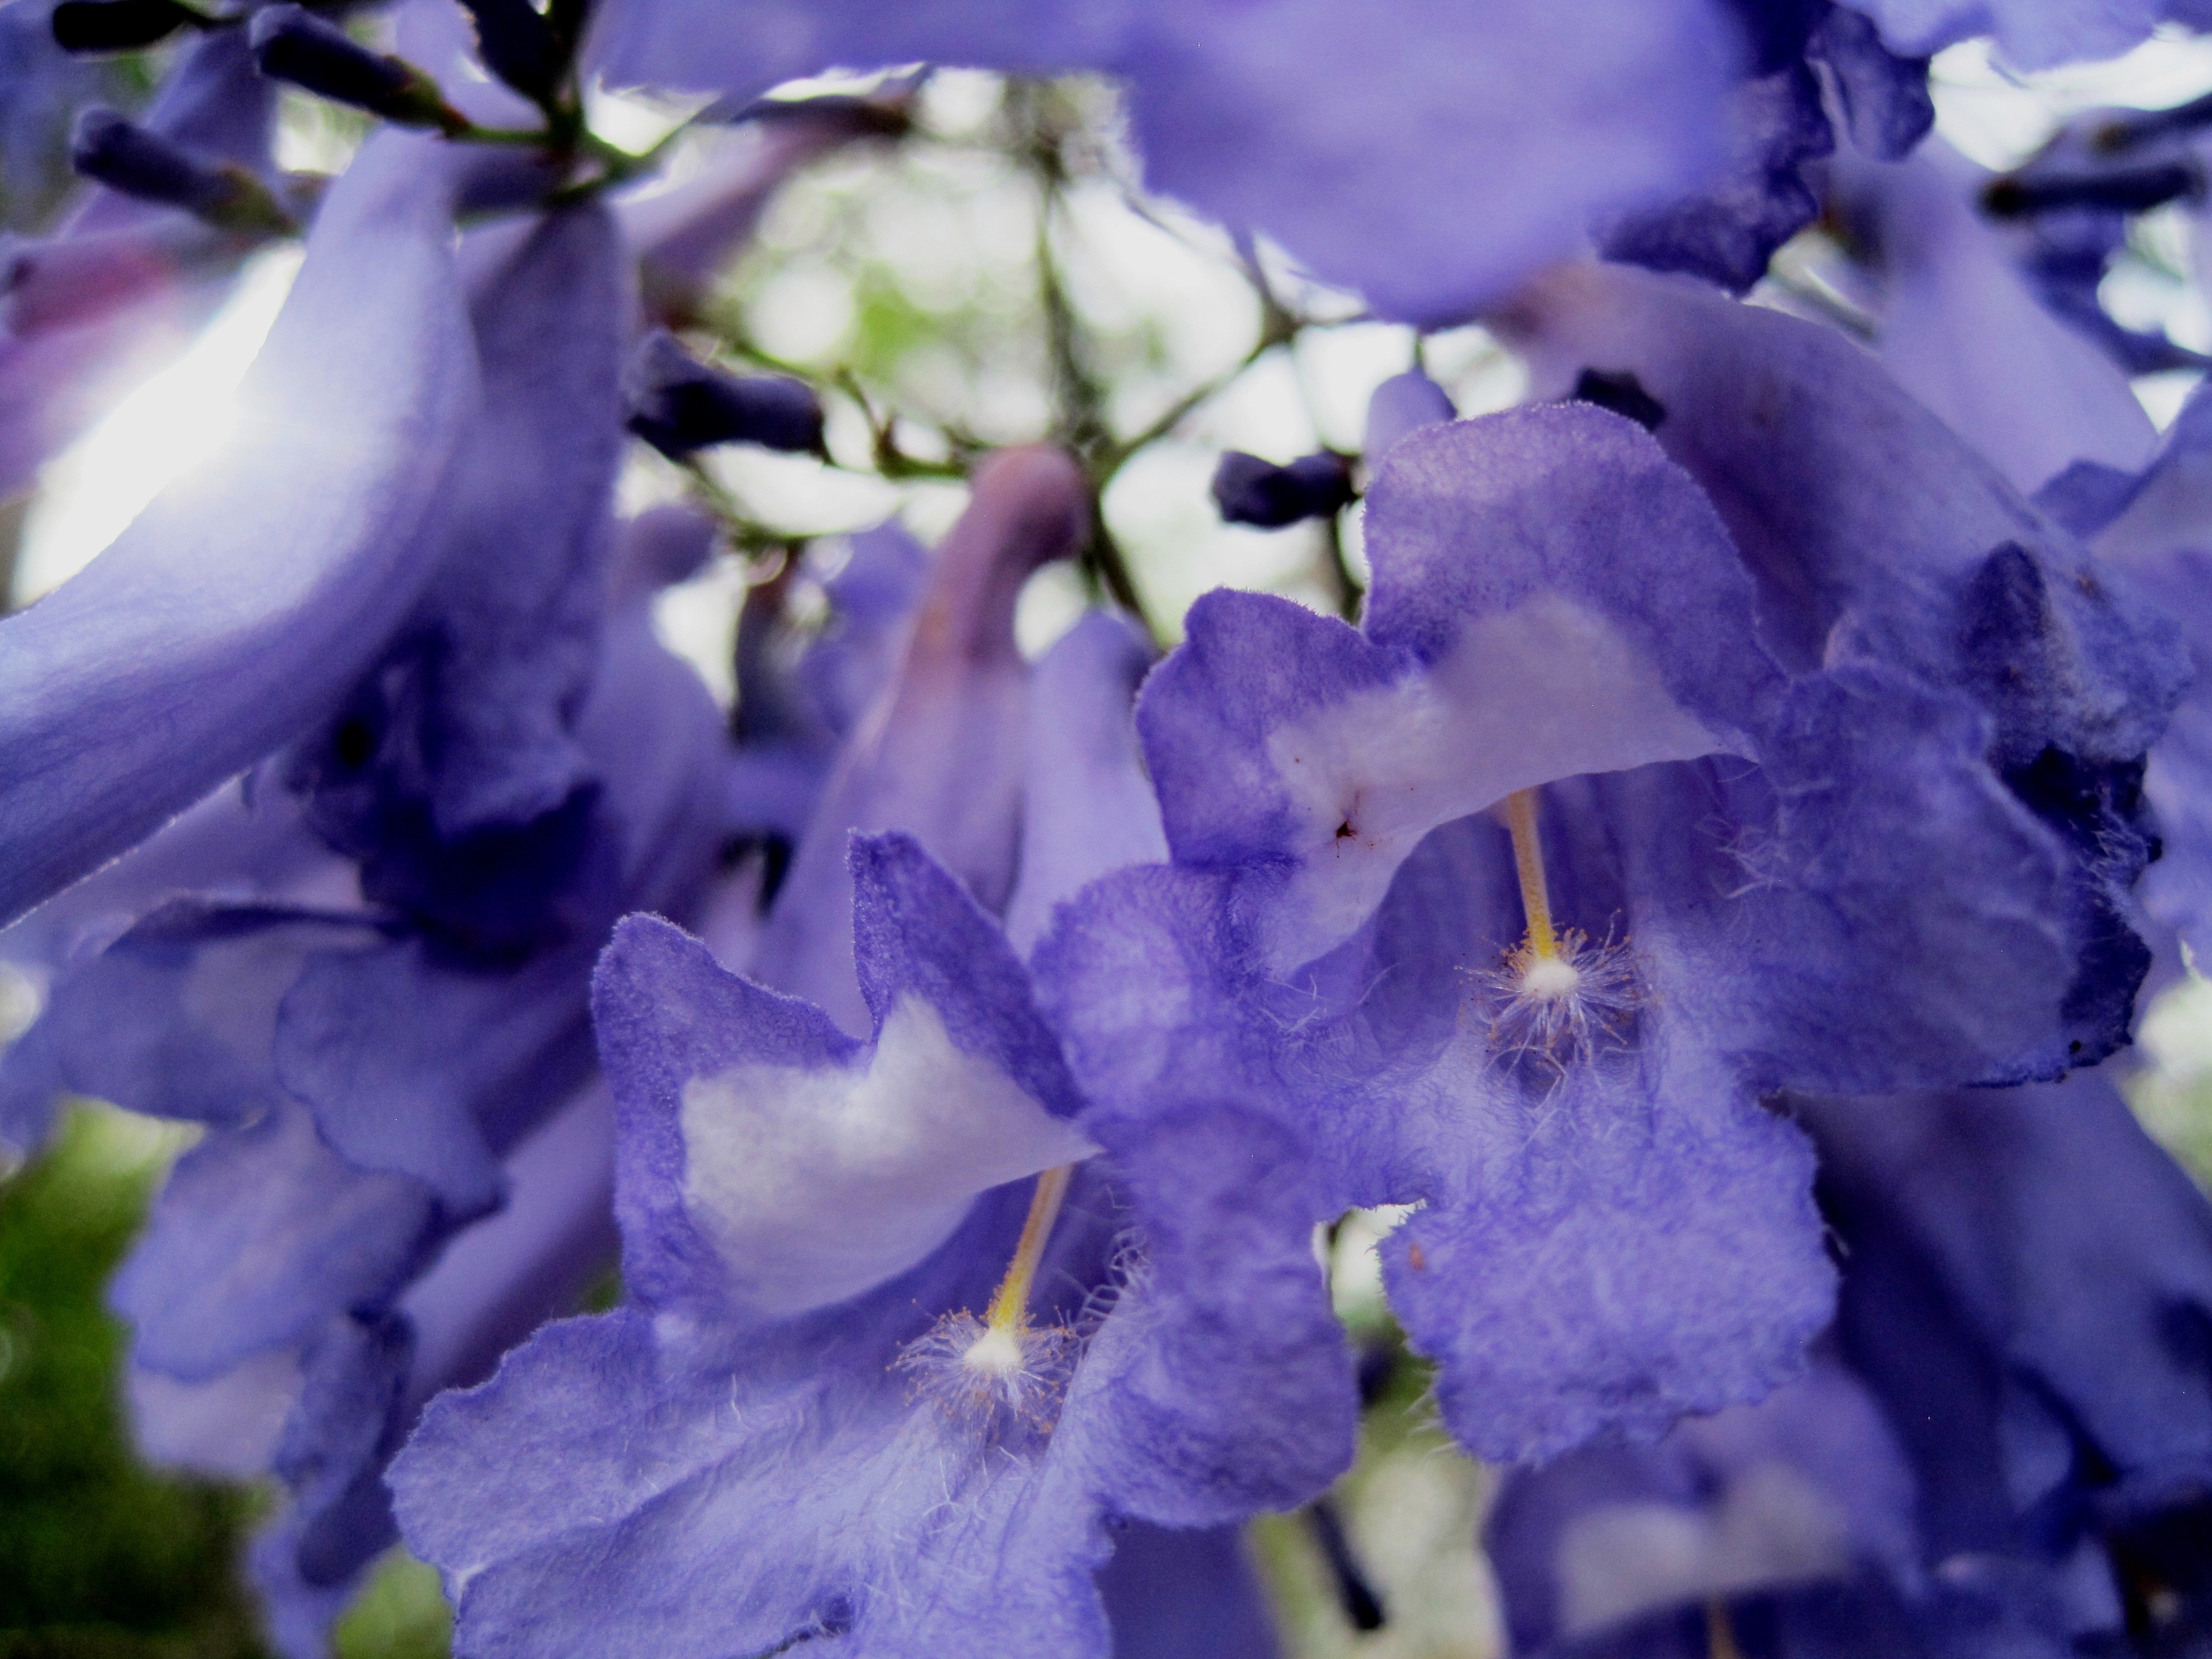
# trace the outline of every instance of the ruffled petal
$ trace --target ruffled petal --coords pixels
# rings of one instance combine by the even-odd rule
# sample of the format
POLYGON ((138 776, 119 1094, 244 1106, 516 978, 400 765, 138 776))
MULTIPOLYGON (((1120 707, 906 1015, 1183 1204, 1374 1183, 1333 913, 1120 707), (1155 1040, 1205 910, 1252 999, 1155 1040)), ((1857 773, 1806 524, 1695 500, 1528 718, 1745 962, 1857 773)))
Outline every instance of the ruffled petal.
POLYGON ((1376 578, 1364 634, 1279 600, 1228 592, 1207 596, 1189 613, 1187 643, 1147 683, 1139 717, 1175 857, 1185 864, 1241 866, 1271 882, 1264 951, 1275 971, 1292 969, 1342 942, 1372 911, 1402 860, 1428 830, 1552 777, 1741 749, 1780 674, 1745 629, 1722 622, 1748 611, 1751 587, 1710 506, 1634 422, 1581 404, 1425 429, 1392 447, 1367 508, 1376 578), (1663 584, 1641 579, 1654 557, 1670 573, 1663 584))
POLYGON ((155 1202, 145 1231, 110 1287, 112 1304, 134 1324, 134 1364, 188 1382, 205 1381, 257 1354, 304 1345, 337 1309, 381 1305, 416 1271, 441 1231, 433 1193, 401 1176, 365 1172, 349 1166, 322 1143, 306 1112, 283 1105, 247 1128, 212 1137, 181 1158, 155 1202))
POLYGON ((1384 1248, 1386 1285, 1414 1346, 1440 1361, 1437 1395, 1445 1422, 1462 1443, 1491 1460, 1542 1459, 1607 1430, 1643 1438, 1684 1416, 1758 1399, 1797 1370, 1804 1346, 1830 1319, 1834 1285, 1811 1196, 1812 1156, 1802 1138, 1693 1062, 1626 1079, 1579 1077, 1528 1108, 1512 1156, 1486 1158, 1481 1174, 1395 1231, 1384 1248))
POLYGON ((1089 1154, 1090 1144, 1064 1121, 1075 1103, 1057 1048, 1030 1007, 1025 975, 994 927, 909 839, 891 837, 854 844, 857 951, 876 1019, 873 1042, 863 1049, 814 1008, 726 973, 699 943, 648 917, 624 922, 595 977, 594 1008, 623 1127, 620 1195, 630 1289, 648 1304, 786 1316, 842 1301, 906 1271, 945 1243, 980 1191, 1089 1154))

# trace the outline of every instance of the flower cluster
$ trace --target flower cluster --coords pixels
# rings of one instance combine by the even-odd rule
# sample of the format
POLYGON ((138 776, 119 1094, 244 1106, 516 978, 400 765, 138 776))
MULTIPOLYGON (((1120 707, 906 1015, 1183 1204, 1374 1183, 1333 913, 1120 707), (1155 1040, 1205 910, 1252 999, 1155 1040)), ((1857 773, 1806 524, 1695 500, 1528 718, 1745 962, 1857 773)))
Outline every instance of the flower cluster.
POLYGON ((1930 139, 1929 55, 1978 33, 2022 69, 2119 52, 2159 25, 2212 25, 2203 0, 1103 1, 406 0, 381 17, 327 4, 10 0, 0 17, 0 144, 96 94, 98 53, 153 51, 167 76, 143 110, 76 118, 74 204, 5 253, 0 492, 22 485, 274 241, 305 246, 228 437, 70 580, 0 623, 0 957, 41 1000, 0 1060, 0 1144, 31 1157, 72 1096, 198 1127, 111 1291, 131 1331, 127 1394, 149 1457, 282 1486, 251 1566, 276 1647, 304 1659, 395 1540, 440 1570, 464 1659, 772 1654, 1267 1655, 1275 1643, 1240 1527, 1306 1506, 1358 1623, 1385 1619, 1326 1499, 1355 1458, 1378 1352, 1346 1335, 1315 1240, 1351 1210, 1393 1210, 1379 1255, 1394 1328, 1458 1445, 1508 1471, 1483 1528, 1517 1655, 2190 1654, 2212 1641, 2212 1206, 2135 1124, 2117 1087, 2142 1004, 2212 946, 2212 392, 2158 434, 2127 376, 2203 360, 2104 311, 2097 285, 2137 213, 2200 196, 2204 109, 2090 114, 2002 179, 1930 139), (1331 285, 1416 343, 1413 367, 1375 386, 1360 452, 1219 458, 1219 516, 1261 531, 1320 524, 1340 614, 1234 588, 1148 617, 1102 501, 1119 465, 1205 400, 1117 435, 1048 264, 1045 309, 1075 413, 1036 441, 916 455, 850 384, 880 477, 957 476, 965 505, 930 550, 895 521, 810 549, 764 534, 704 459, 731 446, 851 462, 818 386, 716 331, 716 283, 787 179, 835 149, 904 143, 934 66, 1109 80, 1126 110, 1127 189, 1213 222, 1263 301, 1259 357, 1299 332, 1284 273, 1331 285), (737 566, 729 709, 658 626, 667 589, 737 566), (279 85, 364 115, 368 135, 335 177, 280 169, 270 142, 279 85), (1527 374, 1512 405, 1462 418, 1419 343, 1477 324, 1527 374), (625 149, 594 125, 611 89, 640 87, 696 112, 662 144, 625 149), (1088 604, 1042 650, 1017 643, 1023 595, 1048 568, 1088 604), (619 1250, 616 1304, 575 1312, 619 1250), (772 92, 838 69, 860 92, 772 92), (639 467, 685 497, 640 507, 639 467))

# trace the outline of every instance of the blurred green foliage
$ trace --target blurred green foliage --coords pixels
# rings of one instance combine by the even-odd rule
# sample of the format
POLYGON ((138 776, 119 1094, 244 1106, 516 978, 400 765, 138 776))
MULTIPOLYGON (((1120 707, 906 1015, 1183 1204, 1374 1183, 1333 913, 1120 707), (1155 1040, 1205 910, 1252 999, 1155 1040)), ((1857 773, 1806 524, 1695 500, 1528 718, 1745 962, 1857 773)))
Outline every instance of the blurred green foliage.
POLYGON ((451 1615, 434 1570, 396 1549, 380 1565, 333 1632, 339 1659, 447 1659, 450 1650, 451 1615))
POLYGON ((104 1285, 138 1224, 150 1189, 178 1145, 174 1133, 108 1109, 76 1107, 52 1151, 0 1187, 0 1659, 246 1659, 261 1652, 252 1610, 231 1570, 240 1540, 257 1507, 256 1495, 241 1488, 155 1475, 136 1461, 117 1391, 125 1333, 104 1306, 104 1285))

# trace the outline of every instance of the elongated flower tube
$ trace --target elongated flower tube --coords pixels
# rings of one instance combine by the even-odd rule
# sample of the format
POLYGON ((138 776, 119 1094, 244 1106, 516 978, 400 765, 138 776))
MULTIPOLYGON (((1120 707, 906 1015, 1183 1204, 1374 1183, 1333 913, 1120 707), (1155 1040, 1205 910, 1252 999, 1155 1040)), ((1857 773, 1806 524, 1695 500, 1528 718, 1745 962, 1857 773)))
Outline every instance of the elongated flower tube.
POLYGON ((434 567, 421 537, 443 469, 477 404, 474 353, 449 246, 455 174, 418 141, 394 135, 371 144, 325 204, 299 279, 243 389, 240 428, 210 467, 167 489, 92 566, 32 609, 0 624, 0 772, 7 780, 0 853, 0 915, 9 919, 136 842, 211 789, 330 712, 426 586, 434 567))
POLYGON ((765 983, 816 1001, 853 1030, 864 1019, 850 965, 849 878, 843 844, 848 833, 902 829, 916 835, 988 911, 1002 913, 1013 889, 1020 824, 1021 761, 1029 673, 1012 638, 1013 608, 1023 582, 1038 564, 1074 555, 1088 525, 1087 494, 1079 469, 1064 453, 1040 447, 1000 453, 977 471, 969 507, 938 550, 891 680, 848 742, 819 800, 750 969, 765 983))

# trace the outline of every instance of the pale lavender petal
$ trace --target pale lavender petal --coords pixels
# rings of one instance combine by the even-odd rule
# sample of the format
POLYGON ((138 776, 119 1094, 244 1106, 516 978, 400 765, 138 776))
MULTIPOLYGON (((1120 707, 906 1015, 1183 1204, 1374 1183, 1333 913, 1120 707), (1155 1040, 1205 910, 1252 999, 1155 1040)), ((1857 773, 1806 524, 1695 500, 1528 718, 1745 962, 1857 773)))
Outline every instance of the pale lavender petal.
POLYGON ((350 687, 430 578, 418 532, 476 399, 473 350, 450 255, 452 175, 423 139, 386 134, 368 146, 325 204, 299 279, 243 389, 240 428, 216 462, 167 490, 85 572, 0 628, 0 766, 9 780, 0 850, 0 916, 12 917, 113 856, 325 713, 350 687))
POLYGON ((1161 860, 1168 854, 1158 805, 1144 770, 1133 718, 1134 693, 1152 660, 1149 644, 1128 621, 1113 613, 1093 611, 1086 615, 1041 659, 1032 682, 1027 740, 1019 878, 1007 909, 1006 933, 1018 951, 1025 952, 1043 935, 1056 906, 1091 880, 1126 865, 1161 860))
POLYGON ((1897 382, 1982 453, 2022 493, 2031 493, 2079 460, 2132 471, 2146 464, 2157 434, 2120 370, 2090 342, 2049 313, 2027 285, 1973 203, 1990 176, 1938 141, 1896 166, 1839 155, 1830 168, 1831 193, 1865 246, 1878 293, 1880 355, 1897 382))

